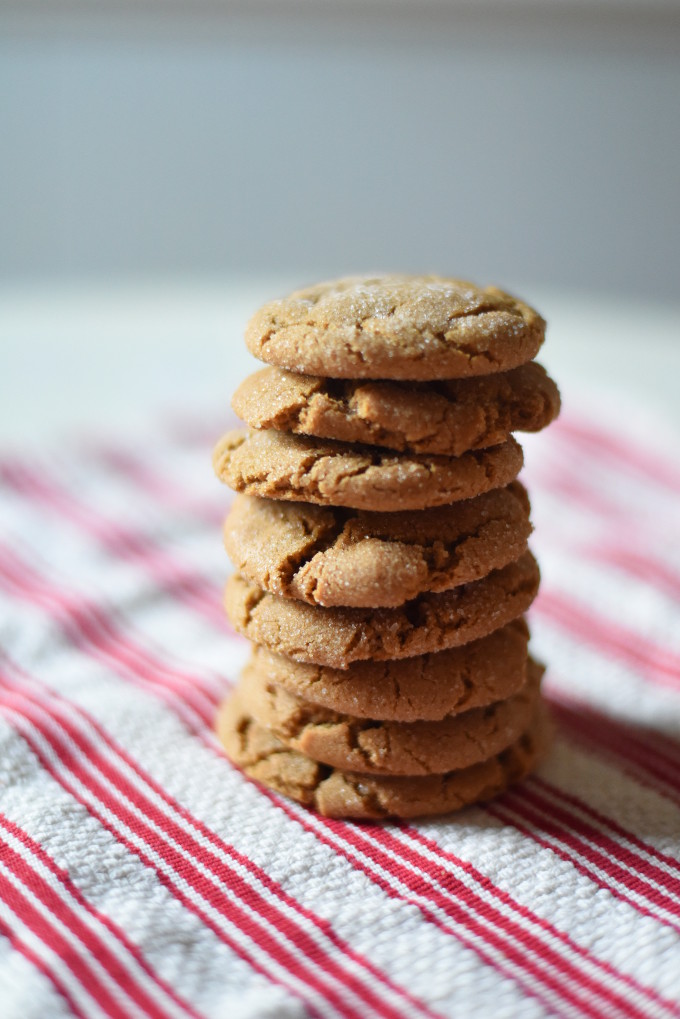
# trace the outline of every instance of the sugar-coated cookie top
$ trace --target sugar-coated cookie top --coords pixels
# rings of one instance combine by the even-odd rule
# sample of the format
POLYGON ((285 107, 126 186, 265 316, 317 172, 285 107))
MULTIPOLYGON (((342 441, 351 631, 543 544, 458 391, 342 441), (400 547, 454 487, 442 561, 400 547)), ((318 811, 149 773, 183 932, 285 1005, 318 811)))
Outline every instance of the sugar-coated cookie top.
POLYGON ((538 313, 521 301, 495 287, 481 288, 470 282, 433 276, 390 275, 367 277, 351 277, 314 286, 267 304, 254 315, 246 328, 246 342, 251 352, 262 360, 296 372, 340 378, 372 378, 425 380, 483 375, 508 370, 534 358, 544 339, 545 323, 538 313))

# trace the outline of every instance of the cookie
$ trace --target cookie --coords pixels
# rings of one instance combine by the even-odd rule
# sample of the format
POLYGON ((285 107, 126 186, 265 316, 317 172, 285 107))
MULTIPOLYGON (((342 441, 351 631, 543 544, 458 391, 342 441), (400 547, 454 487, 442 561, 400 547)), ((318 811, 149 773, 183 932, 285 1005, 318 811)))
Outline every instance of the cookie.
POLYGON ((466 767, 495 755, 515 741, 526 729, 532 716, 539 690, 542 669, 530 658, 526 686, 512 697, 438 721, 418 721, 407 723, 359 718, 323 709, 265 680, 253 672, 243 674, 239 694, 244 709, 259 724, 267 728, 291 749, 296 750, 317 761, 343 770, 371 774, 416 775, 439 774, 466 767))
POLYGON ((549 724, 544 706, 540 704, 526 732, 512 745, 497 755, 467 768, 440 775, 412 776, 371 776, 340 771, 318 763, 298 752, 291 750, 272 733, 254 721, 244 708, 236 691, 225 701, 218 714, 217 732, 229 758, 249 776, 269 788, 316 810, 324 816, 355 819, 408 818, 449 813, 491 799, 522 778, 534 768, 544 753, 549 739, 549 724))
POLYGON ((376 661, 405 658, 455 647, 489 634, 521 615, 528 609, 538 590, 540 575, 535 559, 528 551, 518 560, 478 581, 440 593, 427 593, 397 608, 324 608, 270 594, 236 574, 230 578, 225 591, 225 606, 229 619, 236 630, 272 651, 302 661, 344 669, 353 662, 369 659, 376 661))
POLYGON ((267 304, 249 321, 245 334, 248 348, 259 359, 294 372, 338 378, 365 378, 427 380, 484 375, 511 369, 534 359, 544 339, 545 324, 540 315, 526 304, 494 287, 482 288, 466 281, 430 276, 389 275, 378 277, 353 277, 324 283, 267 304))
POLYGON ((278 368, 266 368, 248 377, 237 390, 232 401, 233 410, 252 428, 267 428, 349 442, 359 442, 403 451, 458 456, 466 451, 501 444, 513 431, 536 432, 547 426, 560 413, 559 389, 539 364, 531 362, 510 371, 472 379, 444 380, 440 382, 419 383, 361 380, 341 380, 294 374, 278 368))
POLYGON ((524 686, 526 679, 529 631, 523 619, 518 619, 488 636, 456 648, 394 661, 358 661, 344 670, 302 663, 256 646, 243 672, 255 675, 267 684, 274 684, 317 705, 342 714, 401 722, 422 720, 437 721, 512 696, 524 686))
POLYGON ((470 498, 495 488, 504 487, 518 475, 523 463, 522 449, 512 437, 502 445, 466 453, 459 458, 414 454, 395 454, 376 447, 358 446, 269 430, 250 432, 236 430, 229 433, 218 442, 213 455, 213 464, 217 476, 235 490, 259 497, 374 510, 417 510, 470 498))
POLYGON ((238 496, 224 526, 225 547, 239 573, 269 592, 324 606, 378 607, 399 605, 426 591, 441 591, 479 579, 517 559, 526 549, 530 531, 528 496, 518 481, 505 488, 494 490, 473 499, 420 511, 382 512, 328 508, 302 503, 288 503, 238 496))

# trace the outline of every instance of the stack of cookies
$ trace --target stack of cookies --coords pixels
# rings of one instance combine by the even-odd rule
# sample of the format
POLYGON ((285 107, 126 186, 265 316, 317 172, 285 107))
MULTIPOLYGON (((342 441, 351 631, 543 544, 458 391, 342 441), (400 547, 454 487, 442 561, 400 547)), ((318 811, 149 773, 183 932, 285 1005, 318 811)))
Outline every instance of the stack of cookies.
POLYGON ((330 816, 368 818, 443 813, 492 797, 532 769, 545 739, 540 696, 541 667, 529 656, 525 614, 538 590, 539 570, 526 545, 531 531, 528 495, 516 478, 523 464, 522 450, 510 433, 543 429, 559 412, 559 390, 534 359, 544 338, 544 321, 529 306, 497 289, 435 277, 351 278, 314 287, 266 305, 250 321, 245 338, 252 353, 272 365, 245 380, 232 404, 251 429, 229 432, 216 446, 213 463, 218 477, 239 493, 225 524, 225 544, 236 571, 227 584, 225 603, 231 624, 256 645, 237 687, 219 711, 218 732, 230 758, 251 777, 330 816))

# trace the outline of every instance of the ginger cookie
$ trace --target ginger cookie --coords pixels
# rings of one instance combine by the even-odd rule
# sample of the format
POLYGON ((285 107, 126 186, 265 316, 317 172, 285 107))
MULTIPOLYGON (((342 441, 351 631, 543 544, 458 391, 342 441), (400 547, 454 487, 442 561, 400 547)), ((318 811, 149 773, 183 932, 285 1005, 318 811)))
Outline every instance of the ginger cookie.
POLYGON ((396 608, 324 608, 270 594, 238 575, 231 576, 225 591, 225 608, 233 627, 248 638, 272 651, 300 661, 344 669, 356 661, 406 658, 455 647, 489 634, 521 615, 528 609, 538 590, 540 576, 537 564, 530 552, 526 552, 520 559, 480 580, 440 593, 427 593, 396 608))
POLYGON ((374 445, 402 451, 458 456, 467 451, 504 443, 513 431, 536 432, 547 426, 559 414, 560 398, 557 386, 538 363, 531 362, 512 370, 482 377, 425 383, 361 380, 342 380, 299 375, 272 366, 249 376, 236 391, 232 401, 233 409, 250 427, 311 435, 321 438, 374 445))
POLYGON ((518 619, 488 636, 456 648, 394 661, 358 661, 343 670, 298 662, 256 646, 243 674, 254 674, 265 683, 277 685, 309 702, 338 713, 399 722, 436 721, 510 697, 526 685, 528 632, 524 619, 518 619))
POLYGON ((242 705, 237 689, 222 705, 217 720, 217 731, 228 757, 250 777, 269 788, 314 809, 328 817, 365 819, 404 818, 445 814, 491 799, 522 778, 536 766, 548 744, 549 726, 546 711, 540 704, 526 731, 514 744, 487 760, 466 768, 440 775, 410 776, 375 776, 341 771, 318 763, 285 745, 271 732, 254 721, 242 705))
POLYGON ((254 315, 246 329, 246 345, 258 359, 298 373, 343 378, 365 378, 427 380, 484 375, 508 370, 534 359, 544 339, 545 323, 538 313, 523 302, 494 287, 478 287, 470 282, 433 276, 390 275, 377 277, 353 277, 320 284, 267 304, 254 315))
POLYGON ((376 512, 326 508, 304 503, 289 503, 238 496, 224 526, 225 546, 234 565, 241 574, 268 592, 324 606, 378 607, 399 605, 426 591, 441 591, 479 579, 517 559, 526 549, 531 529, 528 498, 519 481, 466 501, 419 511, 376 512))
POLYGON ((534 711, 543 669, 529 658, 527 683, 523 689, 509 698, 438 721, 418 721, 406 723, 360 718, 323 709, 273 684, 269 684, 254 672, 246 672, 242 677, 239 694, 244 709, 259 724, 273 732, 285 745, 315 760, 339 769, 369 774, 416 775, 439 774, 466 767, 495 755, 519 738, 527 727, 534 711))
POLYGON ((374 510, 417 510, 470 498, 490 490, 505 486, 517 476, 523 464, 522 449, 513 438, 498 446, 466 453, 457 458, 432 455, 391 453, 378 447, 359 446, 269 430, 249 432, 236 430, 224 436, 214 449, 213 464, 217 476, 236 491, 259 497, 374 510))

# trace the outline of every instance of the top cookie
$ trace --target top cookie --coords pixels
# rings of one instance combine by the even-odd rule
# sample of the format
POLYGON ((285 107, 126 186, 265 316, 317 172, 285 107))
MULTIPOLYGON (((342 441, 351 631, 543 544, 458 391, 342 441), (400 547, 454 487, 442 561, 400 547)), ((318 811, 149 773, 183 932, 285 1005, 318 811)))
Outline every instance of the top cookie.
POLYGON ((267 304, 254 315, 246 328, 246 342, 250 351, 261 360, 295 372, 337 378, 363 378, 429 380, 484 375, 507 370, 527 362, 536 355, 544 339, 545 323, 538 313, 519 300, 494 287, 481 288, 469 282, 435 276, 388 275, 379 277, 354 277, 323 283, 267 304))

